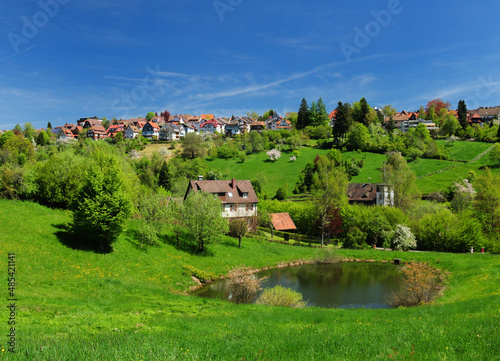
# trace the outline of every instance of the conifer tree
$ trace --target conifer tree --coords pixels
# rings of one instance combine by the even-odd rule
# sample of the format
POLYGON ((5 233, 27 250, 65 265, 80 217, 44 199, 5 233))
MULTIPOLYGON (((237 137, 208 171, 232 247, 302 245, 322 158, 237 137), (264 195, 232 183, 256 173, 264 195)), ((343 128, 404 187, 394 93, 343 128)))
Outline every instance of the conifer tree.
POLYGON ((467 108, 464 100, 460 100, 458 104, 457 115, 458 113, 458 120, 463 129, 465 130, 467 126, 467 108))
POLYGON ((308 126, 310 122, 310 113, 308 105, 304 97, 301 102, 300 107, 297 114, 297 122, 296 126, 297 130, 301 130, 308 126))

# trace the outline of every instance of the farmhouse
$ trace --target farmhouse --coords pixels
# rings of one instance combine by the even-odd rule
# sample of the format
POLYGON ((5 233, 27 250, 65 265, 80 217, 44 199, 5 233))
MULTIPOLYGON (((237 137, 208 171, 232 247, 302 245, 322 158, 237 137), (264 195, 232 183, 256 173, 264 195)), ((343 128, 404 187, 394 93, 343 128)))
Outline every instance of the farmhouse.
POLYGON ((257 216, 257 209, 258 199, 251 183, 249 180, 235 180, 234 178, 231 180, 202 180, 204 179, 190 181, 184 199, 192 192, 201 191, 215 195, 222 201, 222 213, 223 217, 231 218, 238 217, 252 217, 257 216))
POLYGON ((348 186, 348 193, 349 203, 352 204, 378 205, 387 206, 394 206, 394 192, 389 186, 385 184, 369 183, 350 183, 348 186))

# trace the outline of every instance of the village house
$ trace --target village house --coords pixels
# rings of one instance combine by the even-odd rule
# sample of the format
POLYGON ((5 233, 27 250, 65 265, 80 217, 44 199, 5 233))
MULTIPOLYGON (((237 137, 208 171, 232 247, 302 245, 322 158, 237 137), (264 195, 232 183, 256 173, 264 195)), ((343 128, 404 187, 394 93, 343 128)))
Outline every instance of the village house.
POLYGON ((107 134, 106 130, 103 126, 99 125, 100 126, 91 126, 90 128, 86 128, 87 130, 86 134, 87 138, 94 140, 102 139, 107 138, 107 134))
POLYGON ((201 176, 200 179, 190 181, 184 199, 186 199, 191 192, 201 191, 215 195, 222 201, 222 216, 227 218, 244 217, 252 217, 257 216, 257 209, 258 199, 251 183, 249 180, 235 180, 234 178, 231 180, 203 180, 201 176))
POLYGON ((159 132, 160 128, 158 124, 156 123, 151 122, 147 122, 144 126, 142 130, 142 135, 146 138, 152 139, 154 138, 158 139, 159 137, 159 132))
POLYGON ((370 205, 393 206, 394 204, 394 192, 387 184, 367 183, 350 183, 348 186, 348 198, 350 204, 361 204, 370 205))
POLYGON ((179 141, 181 137, 180 136, 180 127, 182 126, 174 123, 168 123, 164 125, 163 125, 159 132, 159 140, 164 141, 179 141))
POLYGON ((140 131, 137 127, 133 125, 129 125, 126 129, 124 135, 125 139, 133 139, 137 137, 140 133, 140 131))

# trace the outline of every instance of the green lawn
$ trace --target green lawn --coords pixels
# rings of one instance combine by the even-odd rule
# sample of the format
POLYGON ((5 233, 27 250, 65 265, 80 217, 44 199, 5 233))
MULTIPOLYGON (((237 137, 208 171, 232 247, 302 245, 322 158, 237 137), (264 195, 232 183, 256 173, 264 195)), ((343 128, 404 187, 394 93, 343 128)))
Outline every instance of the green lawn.
POLYGON ((300 173, 305 167, 307 163, 313 161, 316 156, 326 154, 327 150, 308 147, 301 147, 300 154, 296 161, 292 162, 288 159, 292 156, 292 152, 282 152, 282 156, 276 162, 271 162, 265 152, 249 155, 245 162, 241 163, 238 158, 228 159, 219 159, 207 160, 207 168, 210 170, 217 170, 231 178, 250 180, 254 178, 259 174, 263 175, 265 180, 263 190, 273 197, 280 186, 286 185, 288 190, 288 194, 291 194, 299 178, 300 173))
POLYGON ((452 146, 447 146, 446 140, 437 140, 436 142, 440 145, 444 146, 448 149, 450 153, 451 159, 455 160, 466 161, 470 161, 478 155, 487 149, 493 144, 489 143, 479 142, 464 141, 460 141, 454 142, 452 146))
MULTIPOLYGON (((183 264, 190 264, 199 269, 224 274, 231 266, 240 265, 258 267, 296 259, 322 256, 321 250, 244 239, 240 250, 235 240, 223 237, 221 244, 209 247, 213 254, 198 256, 180 251, 168 243, 145 250, 136 247, 133 222, 115 244, 113 253, 99 254, 69 248, 61 243, 57 236, 62 224, 69 221, 69 213, 26 202, 0 200, 0 273, 7 275, 7 253, 16 253, 16 355, 1 350, 0 358, 20 360, 342 360, 406 359, 423 360, 489 360, 498 358, 500 346, 500 280, 499 256, 475 254, 451 254, 428 252, 397 253, 371 250, 367 251, 339 250, 338 255, 344 258, 391 260, 396 257, 406 261, 416 260, 425 261, 449 273, 444 294, 434 304, 411 308, 373 310, 365 309, 324 309, 318 308, 292 309, 254 305, 240 305, 182 295, 194 282, 182 270, 183 264)), ((6 349, 8 309, 2 306, 0 345, 6 349)), ((3 294, 7 294, 7 286, 4 282, 3 294)))

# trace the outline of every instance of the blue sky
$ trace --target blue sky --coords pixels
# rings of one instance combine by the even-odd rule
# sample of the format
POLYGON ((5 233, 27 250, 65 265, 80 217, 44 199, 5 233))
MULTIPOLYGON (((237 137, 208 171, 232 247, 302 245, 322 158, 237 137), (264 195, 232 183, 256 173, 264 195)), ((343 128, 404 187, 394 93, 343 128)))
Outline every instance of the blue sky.
POLYGON ((499 1, 355 0, 312 1, 212 0, 152 1, 128 0, 43 0, 39 1, 3 0, 0 4, 0 127, 10 129, 17 123, 31 122, 38 128, 45 127, 49 120, 54 126, 89 116, 125 118, 143 116, 149 111, 196 114, 212 113, 218 116, 244 115, 248 111, 254 110, 261 114, 270 107, 280 113, 297 110, 303 97, 310 103, 322 97, 331 112, 339 101, 354 102, 364 96, 373 107, 391 104, 398 110, 415 110, 434 98, 441 97, 455 108, 459 99, 465 99, 468 107, 500 105, 500 5, 499 1))

